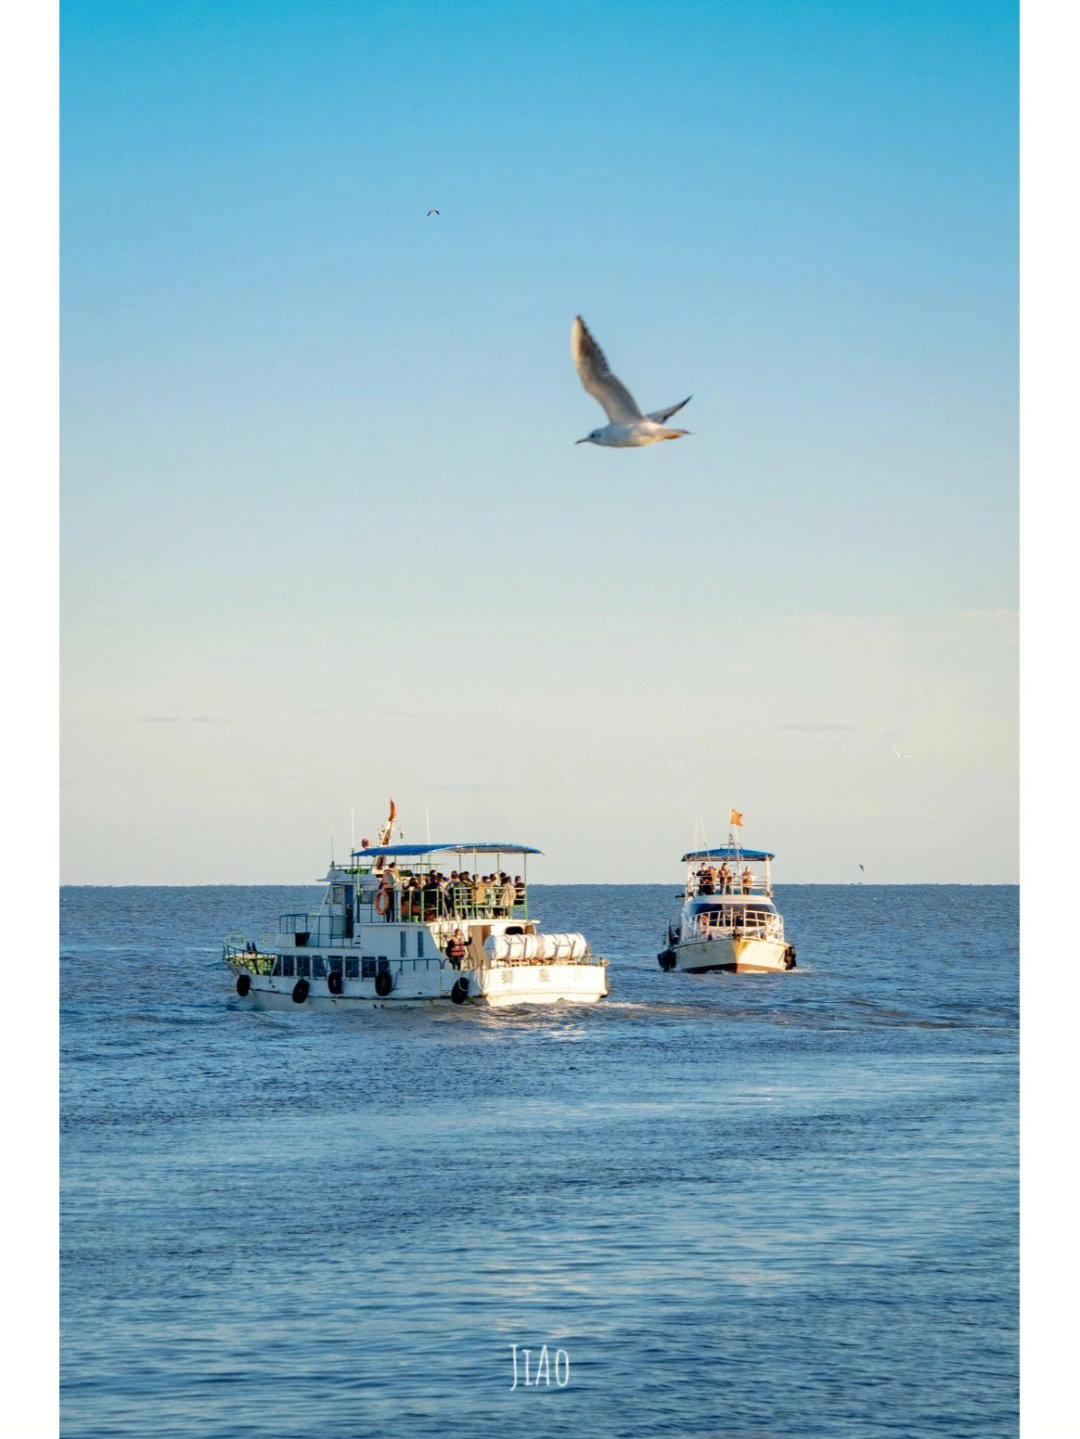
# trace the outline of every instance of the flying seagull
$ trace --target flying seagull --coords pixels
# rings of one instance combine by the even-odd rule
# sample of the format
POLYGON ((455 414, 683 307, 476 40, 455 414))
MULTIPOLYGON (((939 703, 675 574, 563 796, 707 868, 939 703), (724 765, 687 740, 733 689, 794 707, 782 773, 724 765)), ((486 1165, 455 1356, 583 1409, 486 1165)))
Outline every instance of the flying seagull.
POLYGON ((430 209, 427 213, 427 217, 433 216, 437 216, 441 213, 436 209, 430 209))
POLYGON ((576 443, 589 442, 603 446, 618 447, 644 446, 661 440, 674 439, 690 432, 666 427, 664 422, 685 405, 691 397, 666 409, 643 415, 630 393, 611 372, 605 357, 579 315, 572 324, 571 349, 574 363, 586 391, 598 401, 606 412, 611 423, 591 432, 576 443))

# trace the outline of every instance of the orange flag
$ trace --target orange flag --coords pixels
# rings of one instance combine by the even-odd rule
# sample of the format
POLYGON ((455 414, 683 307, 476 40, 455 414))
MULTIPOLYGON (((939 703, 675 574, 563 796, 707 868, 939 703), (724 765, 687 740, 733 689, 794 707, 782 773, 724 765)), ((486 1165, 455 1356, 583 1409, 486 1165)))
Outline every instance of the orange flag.
POLYGON ((742 827, 743 823, 743 818, 742 813, 734 809, 731 809, 730 814, 730 825, 737 827, 742 827))

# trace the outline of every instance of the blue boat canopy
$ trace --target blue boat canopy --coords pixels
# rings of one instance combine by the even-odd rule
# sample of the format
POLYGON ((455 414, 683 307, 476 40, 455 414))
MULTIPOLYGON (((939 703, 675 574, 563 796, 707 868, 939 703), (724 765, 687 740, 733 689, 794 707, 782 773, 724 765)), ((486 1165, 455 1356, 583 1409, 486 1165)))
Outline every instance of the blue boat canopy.
POLYGON ((713 849, 691 852, 683 856, 682 863, 691 863, 713 859, 722 860, 734 859, 738 861, 742 860, 759 861, 771 860, 776 857, 773 853, 755 850, 725 846, 713 849))
POLYGON ((417 858, 440 854, 455 854, 474 853, 520 855, 542 854, 540 850, 518 844, 483 842, 402 844, 354 849, 350 852, 353 858, 383 857, 388 858, 417 858))

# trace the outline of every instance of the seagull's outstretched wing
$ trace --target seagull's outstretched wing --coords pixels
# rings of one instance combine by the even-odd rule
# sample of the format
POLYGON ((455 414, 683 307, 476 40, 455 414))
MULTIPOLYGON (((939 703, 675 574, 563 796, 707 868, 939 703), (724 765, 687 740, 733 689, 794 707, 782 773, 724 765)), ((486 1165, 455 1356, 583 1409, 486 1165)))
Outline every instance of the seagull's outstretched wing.
POLYGON ((617 378, 611 374, 605 357, 586 327, 581 317, 577 316, 572 324, 571 349, 575 365, 586 391, 602 405, 612 424, 627 423, 644 418, 632 396, 617 378))
POLYGON ((650 412, 646 417, 658 423, 663 423, 688 403, 692 396, 688 396, 685 400, 671 407, 657 412, 650 412))

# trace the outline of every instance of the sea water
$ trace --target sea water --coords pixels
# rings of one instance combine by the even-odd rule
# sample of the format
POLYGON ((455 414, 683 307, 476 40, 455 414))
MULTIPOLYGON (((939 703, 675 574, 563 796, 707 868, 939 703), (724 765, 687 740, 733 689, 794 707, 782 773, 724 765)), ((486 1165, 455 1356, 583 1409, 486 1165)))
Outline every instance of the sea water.
POLYGON ((489 1012, 473 1009, 258 1014, 237 999, 219 950, 225 933, 264 934, 279 913, 315 906, 322 892, 307 888, 67 889, 61 892, 62 1433, 69 1439, 351 1439, 355 1436, 926 1436, 1005 1436, 1017 1433, 1017 890, 1008 887, 787 887, 777 893, 799 964, 790 975, 662 974, 655 957, 677 886, 533 887, 532 903, 548 930, 582 931, 609 960, 610 997, 594 1007, 489 1012))

